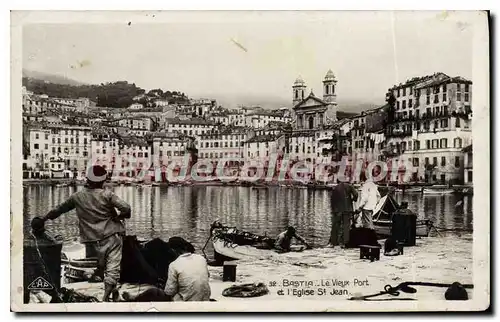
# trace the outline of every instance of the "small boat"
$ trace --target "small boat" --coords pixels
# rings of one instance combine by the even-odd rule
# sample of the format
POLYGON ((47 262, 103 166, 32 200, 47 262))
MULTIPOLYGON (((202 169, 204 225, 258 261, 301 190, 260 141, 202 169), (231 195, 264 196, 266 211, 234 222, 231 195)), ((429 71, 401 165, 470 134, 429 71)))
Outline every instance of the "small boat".
MULTIPOLYGON (((396 200, 389 194, 381 198, 374 209, 373 216, 373 222, 378 238, 386 238, 391 236, 392 224, 392 216, 400 207, 396 200)), ((416 219, 416 237, 428 237, 433 223, 429 220, 420 220, 416 219)), ((411 213, 412 216, 418 216, 414 213, 411 213)))
MULTIPOLYGON (((225 226, 218 222, 214 222, 211 227, 211 232, 215 261, 219 263, 228 260, 257 259, 271 259, 281 255, 273 249, 275 241, 276 240, 265 235, 259 235, 239 230, 237 228, 225 226)), ((300 252, 306 249, 304 245, 294 245, 290 248, 292 252, 300 252)))
POLYGON ((455 190, 453 189, 446 189, 428 188, 424 188, 423 193, 429 195, 440 195, 453 194, 455 190))
POLYGON ((421 193, 423 189, 422 187, 410 187, 406 188, 398 188, 394 191, 396 192, 409 193, 421 193))

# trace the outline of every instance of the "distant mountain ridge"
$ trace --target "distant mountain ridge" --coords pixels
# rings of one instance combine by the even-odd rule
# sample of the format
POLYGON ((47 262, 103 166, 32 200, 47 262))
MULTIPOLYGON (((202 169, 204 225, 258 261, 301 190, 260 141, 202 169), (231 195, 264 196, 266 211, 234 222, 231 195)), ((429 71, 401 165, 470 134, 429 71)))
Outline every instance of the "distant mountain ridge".
POLYGON ((24 69, 22 71, 22 77, 25 77, 44 81, 56 84, 77 86, 88 85, 88 84, 71 79, 65 76, 36 71, 24 69))

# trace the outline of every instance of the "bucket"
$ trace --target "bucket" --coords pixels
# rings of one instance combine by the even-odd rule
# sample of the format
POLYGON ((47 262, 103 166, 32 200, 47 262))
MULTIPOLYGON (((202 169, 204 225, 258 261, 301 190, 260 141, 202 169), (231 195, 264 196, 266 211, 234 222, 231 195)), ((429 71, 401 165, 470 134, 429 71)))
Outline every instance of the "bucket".
POLYGON ((398 243, 398 245, 407 246, 416 246, 416 222, 417 216, 409 211, 404 209, 394 213, 392 220, 392 227, 391 232, 392 236, 398 243))
POLYGON ((235 262, 224 262, 223 269, 223 281, 228 281, 235 282, 236 280, 236 266, 237 266, 235 262))

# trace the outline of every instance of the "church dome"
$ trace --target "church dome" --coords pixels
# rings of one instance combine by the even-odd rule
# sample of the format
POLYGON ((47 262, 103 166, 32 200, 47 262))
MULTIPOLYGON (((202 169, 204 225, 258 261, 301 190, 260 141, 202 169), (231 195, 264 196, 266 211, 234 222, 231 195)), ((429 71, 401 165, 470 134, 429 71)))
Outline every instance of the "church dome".
POLYGON ((325 77, 325 81, 334 80, 335 80, 335 76, 332 70, 331 69, 329 70, 328 71, 325 77))
POLYGON ((305 86, 305 83, 303 79, 299 76, 296 80, 295 79, 294 86, 305 86))

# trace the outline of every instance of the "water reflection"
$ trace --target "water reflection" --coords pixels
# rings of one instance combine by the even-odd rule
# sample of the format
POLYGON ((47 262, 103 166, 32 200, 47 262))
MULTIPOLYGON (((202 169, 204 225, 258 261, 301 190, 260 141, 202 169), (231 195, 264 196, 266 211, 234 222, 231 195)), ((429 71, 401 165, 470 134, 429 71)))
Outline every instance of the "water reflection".
MULTIPOLYGON (((199 248, 203 247, 208 236, 210 224, 216 219, 224 223, 257 233, 275 235, 290 225, 297 227, 299 233, 316 245, 324 245, 328 240, 331 219, 330 210, 329 192, 325 190, 292 189, 284 188, 255 189, 243 187, 143 187, 122 186, 113 188, 116 194, 131 204, 133 211, 132 218, 126 222, 128 234, 134 234, 143 239, 158 237, 166 239, 176 235, 184 236, 191 241, 199 248)), ((396 194, 396 199, 400 202, 404 200, 408 201, 410 209, 418 214, 419 218, 432 220, 436 226, 444 229, 471 230, 473 224, 471 196, 444 195, 440 196, 423 196, 419 194, 396 194)), ((29 186, 24 188, 24 217, 26 226, 32 217, 44 214, 81 188, 65 187, 29 186)), ((60 217, 56 221, 48 222, 48 230, 53 233, 62 235, 67 240, 73 240, 79 235, 77 218, 74 211, 60 217)))

